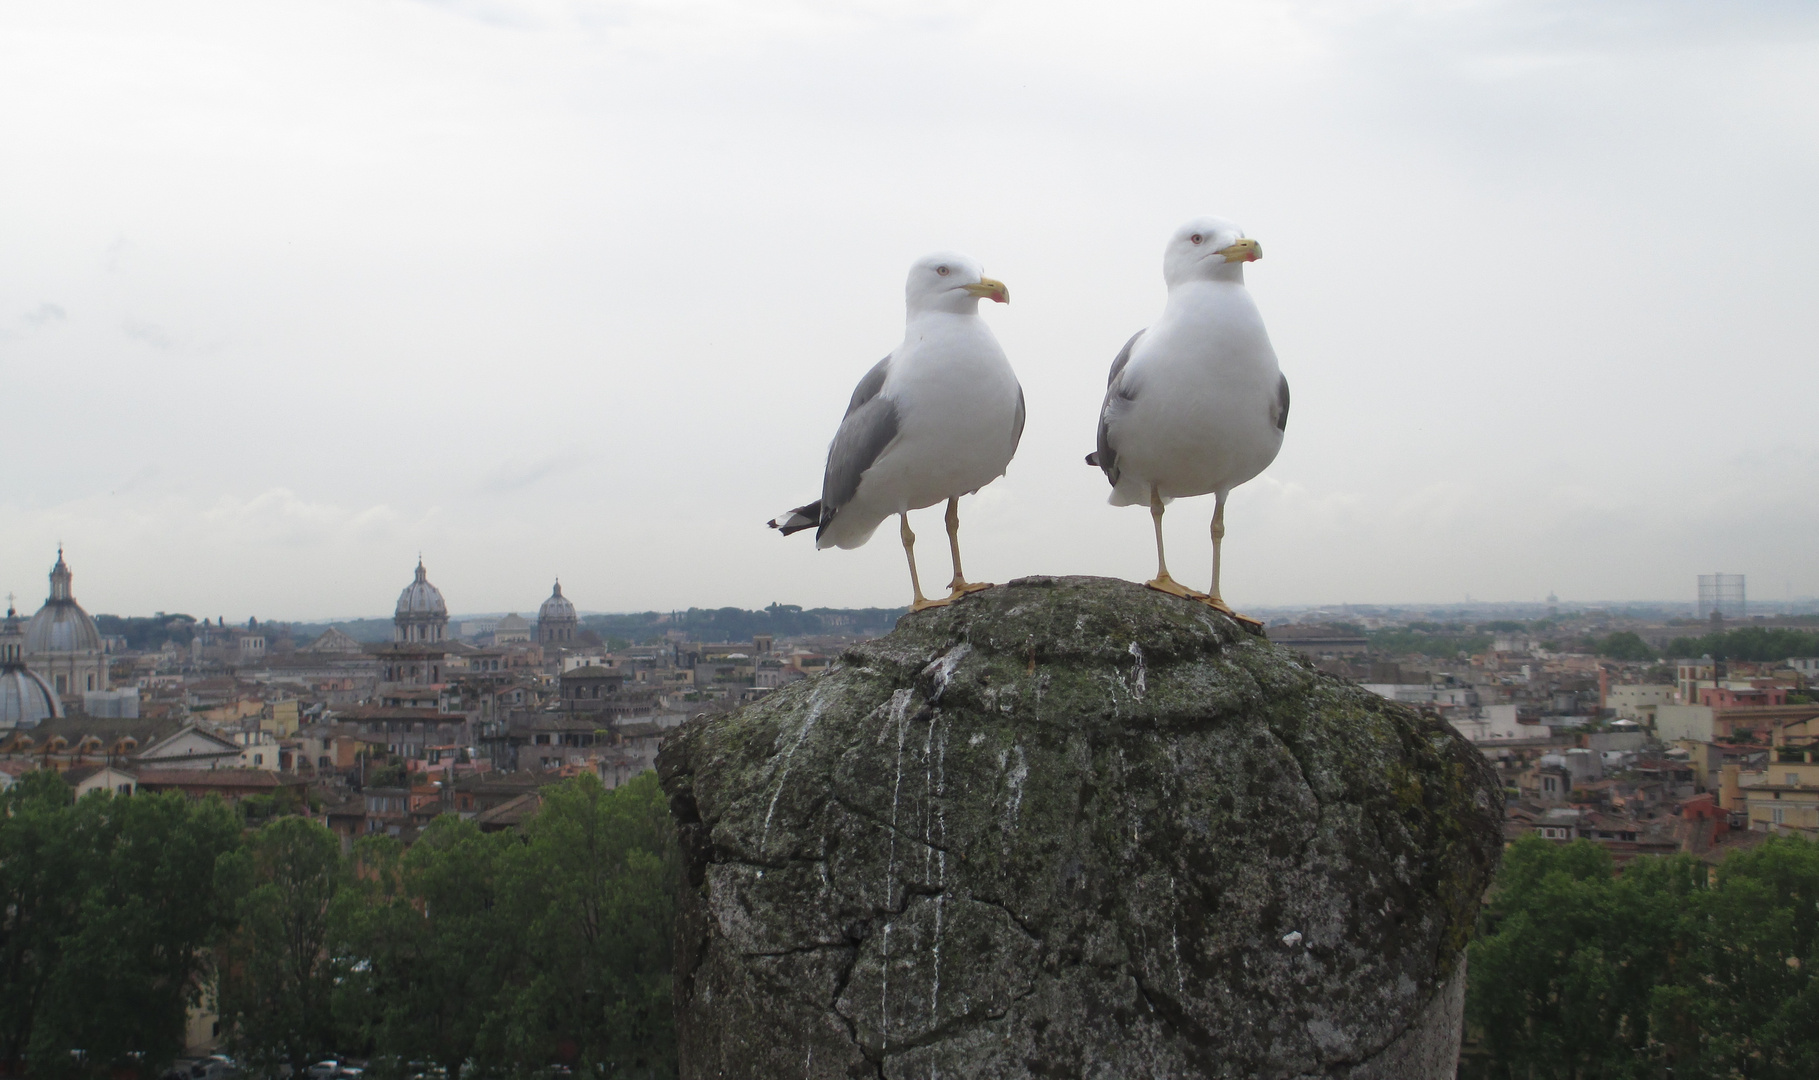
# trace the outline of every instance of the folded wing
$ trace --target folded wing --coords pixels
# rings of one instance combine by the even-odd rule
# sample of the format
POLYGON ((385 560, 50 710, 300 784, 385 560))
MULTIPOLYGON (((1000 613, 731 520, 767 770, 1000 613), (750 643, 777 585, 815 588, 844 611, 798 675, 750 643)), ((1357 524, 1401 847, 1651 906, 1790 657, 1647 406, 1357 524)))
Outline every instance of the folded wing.
POLYGON ((1129 339, 1113 361, 1108 377, 1107 390, 1102 408, 1097 431, 1097 450, 1086 457, 1086 463, 1102 468, 1112 486, 1116 487, 1120 478, 1116 449, 1109 440, 1109 428, 1112 420, 1135 399, 1135 387, 1124 378, 1133 347, 1144 331, 1140 330, 1129 339))

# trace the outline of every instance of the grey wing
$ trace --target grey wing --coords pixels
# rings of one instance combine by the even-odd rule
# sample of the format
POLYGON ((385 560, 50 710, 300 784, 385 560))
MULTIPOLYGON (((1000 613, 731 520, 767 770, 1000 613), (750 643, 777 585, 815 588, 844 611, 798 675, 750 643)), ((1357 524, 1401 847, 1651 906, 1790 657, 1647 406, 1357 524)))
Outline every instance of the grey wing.
POLYGON ((1140 330, 1129 339, 1114 360, 1108 375, 1107 390, 1098 424, 1096 452, 1087 457, 1087 463, 1101 468, 1112 485, 1116 486, 1120 477, 1116 451, 1109 441, 1109 427, 1111 419, 1135 398, 1135 388, 1124 377, 1133 347, 1144 331, 1140 330))
POLYGON ((1019 383, 1013 426, 1013 456, 1019 444, 1025 426, 1026 414, 1024 394, 1019 383))
POLYGON ((1290 406, 1290 395, 1289 386, 1285 376, 1279 375, 1279 381, 1277 397, 1272 413, 1272 419, 1279 430, 1285 432, 1290 406))
POLYGON ((821 521, 823 528, 856 493, 862 477, 898 433, 898 417, 894 403, 879 395, 885 380, 890 359, 887 355, 860 380, 830 447, 823 484, 821 521))
POLYGON ((850 416, 853 412, 872 399, 881 391, 887 377, 891 356, 887 355, 865 374, 858 383, 850 400, 846 415, 850 416))

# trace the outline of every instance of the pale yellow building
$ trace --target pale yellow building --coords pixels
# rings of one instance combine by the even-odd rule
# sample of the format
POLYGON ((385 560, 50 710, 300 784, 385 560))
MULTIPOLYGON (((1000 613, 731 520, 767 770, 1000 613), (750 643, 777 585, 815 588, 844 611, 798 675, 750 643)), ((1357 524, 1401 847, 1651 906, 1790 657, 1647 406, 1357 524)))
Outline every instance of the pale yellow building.
POLYGON ((1739 778, 1739 794, 1747 807, 1748 829, 1760 832, 1795 833, 1819 839, 1819 763, 1808 762, 1771 762, 1760 772, 1742 773, 1739 778))
POLYGON ((295 699, 286 699, 266 703, 262 705, 260 729, 280 739, 286 739, 291 737, 299 728, 299 701, 295 699))

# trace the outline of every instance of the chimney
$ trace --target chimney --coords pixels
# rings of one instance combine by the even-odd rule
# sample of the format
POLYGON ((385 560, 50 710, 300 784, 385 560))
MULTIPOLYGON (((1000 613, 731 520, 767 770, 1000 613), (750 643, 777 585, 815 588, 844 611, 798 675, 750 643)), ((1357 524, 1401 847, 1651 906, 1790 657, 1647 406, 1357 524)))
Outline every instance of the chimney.
POLYGON ((1742 811, 1744 807, 1739 785, 1740 765, 1732 763, 1722 765, 1721 773, 1720 806, 1727 811, 1742 811))

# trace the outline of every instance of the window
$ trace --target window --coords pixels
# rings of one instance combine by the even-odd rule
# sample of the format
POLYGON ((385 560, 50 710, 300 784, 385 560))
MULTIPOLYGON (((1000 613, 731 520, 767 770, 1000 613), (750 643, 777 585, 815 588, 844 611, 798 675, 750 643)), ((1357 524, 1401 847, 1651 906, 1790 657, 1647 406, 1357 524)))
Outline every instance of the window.
POLYGON ((255 754, 253 757, 253 763, 255 766, 259 766, 263 764, 263 754, 255 754))
POLYGON ((54 676, 54 688, 59 694, 67 692, 68 688, 67 676, 62 674, 58 674, 54 676))
POLYGON ((1780 825, 1785 824, 1785 816, 1786 812, 1785 808, 1779 807, 1772 808, 1772 820, 1773 824, 1780 825))
POLYGON ((1796 773, 1789 773, 1785 774, 1786 786, 1795 787, 1799 786, 1799 775, 1796 773))
POLYGON ((91 674, 87 676, 87 682, 86 689, 92 692, 95 688, 95 676, 91 674))

